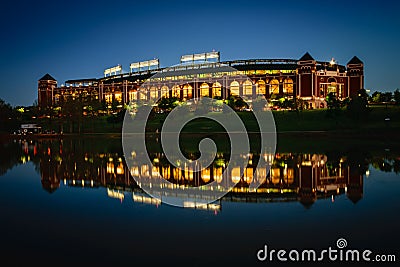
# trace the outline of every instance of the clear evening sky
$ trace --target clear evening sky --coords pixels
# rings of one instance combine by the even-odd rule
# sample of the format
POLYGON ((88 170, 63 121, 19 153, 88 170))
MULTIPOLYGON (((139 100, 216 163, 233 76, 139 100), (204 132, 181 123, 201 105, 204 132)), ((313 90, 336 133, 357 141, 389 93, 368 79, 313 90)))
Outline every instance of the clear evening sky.
POLYGON ((392 91, 400 87, 400 4, 395 1, 257 1, 125 1, 109 0, 84 3, 69 1, 11 1, 1 6, 0 17, 2 35, 0 45, 0 97, 13 105, 31 105, 37 97, 37 80, 47 73, 57 79, 59 85, 69 79, 102 77, 104 69, 119 64, 128 72, 130 62, 159 58, 162 67, 179 63, 180 56, 184 54, 207 52, 214 49, 221 52, 221 60, 260 58, 300 58, 307 50, 315 59, 328 61, 333 57, 343 66, 356 54, 365 64, 365 87, 373 91, 392 91))

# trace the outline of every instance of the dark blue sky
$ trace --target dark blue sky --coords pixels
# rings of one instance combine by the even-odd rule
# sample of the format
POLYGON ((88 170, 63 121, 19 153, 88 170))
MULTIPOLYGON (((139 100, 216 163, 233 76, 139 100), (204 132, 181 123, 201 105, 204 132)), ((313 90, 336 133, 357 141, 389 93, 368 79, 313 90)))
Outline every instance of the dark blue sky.
POLYGON ((101 77, 105 68, 121 64, 124 71, 128 71, 130 62, 158 58, 163 67, 179 63, 180 55, 214 50, 221 51, 221 60, 257 58, 298 58, 308 51, 315 59, 328 61, 333 57, 341 64, 345 64, 356 54, 365 64, 365 88, 373 90, 392 91, 400 87, 400 52, 400 5, 392 1, 206 1, 109 1, 83 3, 68 1, 33 1, 26 3, 20 1, 2 5, 0 13, 2 36, 0 44, 0 97, 13 105, 31 105, 37 97, 37 80, 48 72, 62 84, 67 79, 101 77))

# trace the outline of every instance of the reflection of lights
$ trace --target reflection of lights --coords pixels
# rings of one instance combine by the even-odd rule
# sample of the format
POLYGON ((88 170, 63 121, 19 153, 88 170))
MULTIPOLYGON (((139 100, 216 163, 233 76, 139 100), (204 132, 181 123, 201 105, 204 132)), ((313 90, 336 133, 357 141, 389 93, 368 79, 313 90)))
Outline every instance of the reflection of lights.
POLYGON ((156 198, 149 197, 141 195, 135 195, 133 192, 132 197, 134 202, 136 202, 148 204, 159 205, 161 204, 161 200, 156 198))
POLYGON ((120 199, 121 201, 121 203, 124 198, 124 194, 122 193, 118 190, 117 191, 107 188, 107 195, 112 198, 120 199))
POLYGON ((133 168, 132 166, 130 172, 132 176, 137 177, 139 176, 139 168, 138 166, 134 166, 133 168))
POLYGON ((145 177, 149 177, 149 166, 147 165, 142 165, 141 168, 141 175, 145 177))
POLYGON ((124 171, 122 161, 117 167, 117 174, 124 174, 124 171))
POLYGON ((365 171, 367 172, 365 173, 366 177, 369 177, 370 173, 369 169, 365 171))
POLYGON ((114 164, 112 163, 107 163, 106 165, 107 173, 109 174, 113 174, 114 172, 114 164))

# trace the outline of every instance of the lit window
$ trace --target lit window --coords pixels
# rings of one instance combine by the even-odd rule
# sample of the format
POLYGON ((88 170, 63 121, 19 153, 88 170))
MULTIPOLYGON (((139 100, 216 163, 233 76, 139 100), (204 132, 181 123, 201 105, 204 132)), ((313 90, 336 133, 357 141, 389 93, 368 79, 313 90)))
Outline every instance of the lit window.
POLYGON ((289 78, 288 78, 284 80, 283 91, 284 94, 288 94, 292 95, 293 93, 293 80, 289 78))
POLYGON ((111 103, 112 101, 112 94, 108 93, 105 94, 105 99, 106 103, 111 103))
POLYGON ((239 83, 237 81, 233 81, 230 85, 230 89, 231 95, 235 96, 239 96, 239 83))
POLYGON ((188 84, 186 84, 185 86, 184 84, 183 91, 183 98, 189 99, 192 98, 192 86, 188 84))
POLYGON ((115 100, 118 102, 122 102, 122 93, 118 92, 120 93, 115 93, 115 100))
POLYGON ((180 87, 177 85, 173 87, 172 90, 172 97, 180 98, 180 87))
POLYGON ((200 87, 200 93, 202 97, 208 97, 209 95, 209 85, 207 83, 203 83, 200 87))
POLYGON ((129 93, 129 101, 132 101, 137 99, 137 92, 135 91, 129 91, 128 95, 129 93))
POLYGON ((240 176, 240 167, 234 167, 231 172, 231 176, 232 182, 236 184, 237 183, 239 182, 241 177, 240 176))
POLYGON ((167 97, 168 99, 169 95, 169 90, 168 86, 165 85, 161 87, 161 97, 167 97))
POLYGON ((263 80, 259 80, 258 82, 257 80, 256 87, 256 91, 257 95, 265 95, 266 93, 266 84, 263 80))
POLYGON ((213 84, 212 87, 212 96, 214 97, 216 96, 221 97, 221 84, 218 82, 217 82, 213 84))
POLYGON ((158 91, 156 87, 154 87, 154 86, 150 88, 150 98, 154 99, 157 98, 157 91, 158 91))
POLYGON ((276 79, 272 79, 270 82, 270 95, 275 94, 279 94, 279 81, 276 79))
POLYGON ((243 89, 244 95, 252 95, 252 82, 250 80, 246 80, 243 84, 243 89))

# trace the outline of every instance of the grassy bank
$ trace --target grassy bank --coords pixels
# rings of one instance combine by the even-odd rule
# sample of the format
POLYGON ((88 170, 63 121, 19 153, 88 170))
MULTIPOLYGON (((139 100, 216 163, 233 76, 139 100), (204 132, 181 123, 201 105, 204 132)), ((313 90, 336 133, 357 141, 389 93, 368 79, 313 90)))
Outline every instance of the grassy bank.
MULTIPOLYGON (((400 107, 391 107, 387 108, 383 106, 372 107, 368 114, 363 114, 363 117, 357 120, 353 119, 344 109, 336 114, 328 115, 328 111, 323 109, 315 110, 306 110, 298 112, 292 111, 272 111, 274 118, 277 132, 293 132, 316 131, 330 131, 335 132, 339 131, 343 132, 350 131, 387 131, 400 130, 400 107), (385 121, 386 118, 390 118, 390 121, 385 121)), ((199 132, 218 132, 223 131, 223 128, 215 122, 205 119, 197 119, 184 126, 184 132, 198 133, 199 132)), ((237 112, 244 123, 248 131, 255 132, 259 131, 256 120, 251 112, 237 112)), ((148 122, 148 131, 154 131, 162 127, 162 123, 167 115, 158 113, 153 119, 148 122)), ((216 113, 215 116, 223 116, 220 114, 216 113)))
MULTIPOLYGON (((357 120, 353 119, 344 109, 332 115, 328 115, 328 111, 323 109, 315 110, 305 110, 297 112, 293 111, 273 111, 277 132, 299 132, 310 131, 347 132, 387 132, 400 131, 400 107, 394 106, 387 107, 383 106, 373 106, 367 114, 362 114, 361 118, 357 120), (390 117, 390 121, 384 120, 390 117)), ((69 121, 64 119, 50 118, 38 119, 32 123, 37 123, 41 125, 43 129, 58 132, 61 130, 65 133, 85 134, 90 133, 120 133, 122 128, 122 121, 117 121, 104 116, 98 117, 84 117, 79 121, 69 121)), ((195 119, 189 123, 184 127, 183 132, 191 133, 212 132, 223 132, 224 130, 219 124, 207 119, 195 119)), ((256 120, 251 112, 237 112, 249 132, 258 132, 259 130, 256 120)), ((155 114, 147 123, 147 132, 154 132, 161 129, 163 122, 167 115, 165 114, 155 114)), ((215 116, 222 116, 223 114, 215 112, 215 116)))

